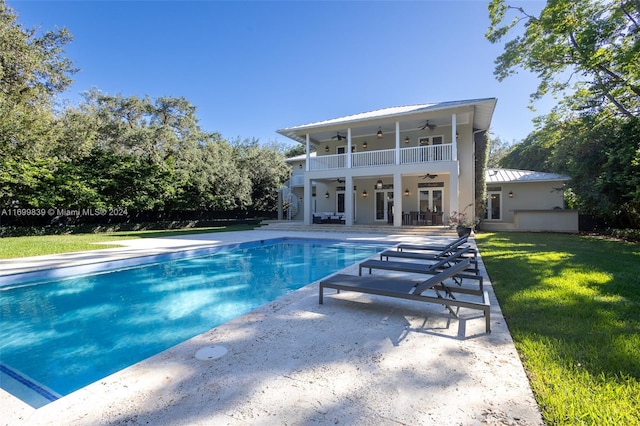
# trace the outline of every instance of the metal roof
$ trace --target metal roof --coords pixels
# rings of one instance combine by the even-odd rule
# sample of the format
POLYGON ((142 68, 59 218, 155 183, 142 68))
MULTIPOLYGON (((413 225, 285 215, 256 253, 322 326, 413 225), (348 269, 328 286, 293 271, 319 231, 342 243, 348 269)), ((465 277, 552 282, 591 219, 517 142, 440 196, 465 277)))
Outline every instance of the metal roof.
POLYGON ((420 120, 424 123, 423 117, 431 113, 446 112, 447 109, 466 108, 473 113, 473 127, 480 130, 484 130, 489 128, 497 100, 496 98, 477 99, 429 103, 414 105, 390 107, 331 119, 276 130, 281 134, 299 142, 305 143, 305 134, 322 133, 325 128, 337 129, 341 127, 345 128, 374 126, 376 131, 379 122, 393 119, 403 122, 415 121, 417 127, 420 120))
POLYGON ((541 172, 524 170, 490 168, 486 170, 486 184, 501 183, 530 182, 553 181, 566 181, 570 179, 568 176, 559 174, 541 172))

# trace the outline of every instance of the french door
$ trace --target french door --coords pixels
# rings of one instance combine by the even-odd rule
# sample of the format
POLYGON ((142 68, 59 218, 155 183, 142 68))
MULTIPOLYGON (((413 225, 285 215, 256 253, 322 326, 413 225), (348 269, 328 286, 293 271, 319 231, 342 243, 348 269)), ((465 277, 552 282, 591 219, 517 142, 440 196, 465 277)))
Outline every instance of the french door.
POLYGON ((443 200, 443 189, 421 189, 419 196, 419 211, 424 212, 428 211, 435 212, 442 212, 444 203, 443 200))
POLYGON ((487 207, 485 215, 485 219, 490 220, 501 220, 501 214, 502 192, 493 192, 488 192, 487 207))
POLYGON ((393 190, 376 190, 375 195, 375 221, 380 221, 391 222, 393 217, 393 190))

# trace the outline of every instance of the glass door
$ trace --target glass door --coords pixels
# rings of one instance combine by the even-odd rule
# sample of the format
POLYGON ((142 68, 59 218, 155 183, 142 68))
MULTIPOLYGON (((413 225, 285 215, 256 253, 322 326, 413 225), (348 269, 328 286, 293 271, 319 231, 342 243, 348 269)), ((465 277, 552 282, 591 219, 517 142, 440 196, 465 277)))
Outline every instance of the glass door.
POLYGON ((443 212, 443 189, 421 189, 419 199, 419 210, 422 212, 430 211, 433 212, 443 212))
POLYGON ((501 192, 488 192, 487 209, 485 215, 485 219, 490 220, 501 220, 501 192))
POLYGON ((345 193, 346 192, 342 191, 336 193, 336 213, 343 214, 345 213, 345 193))
POLYGON ((420 218, 428 224, 433 225, 442 225, 442 220, 444 203, 443 196, 443 189, 421 189, 419 195, 419 210, 420 218))
POLYGON ((393 190, 377 190, 375 193, 375 221, 384 221, 390 223, 393 221, 393 190))

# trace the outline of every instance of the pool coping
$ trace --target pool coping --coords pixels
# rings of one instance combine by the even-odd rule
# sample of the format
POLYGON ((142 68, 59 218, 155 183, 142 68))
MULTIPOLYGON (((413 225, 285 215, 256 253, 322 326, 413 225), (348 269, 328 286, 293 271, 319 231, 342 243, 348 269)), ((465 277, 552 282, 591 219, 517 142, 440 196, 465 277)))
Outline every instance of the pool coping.
MULTIPOLYGON (((258 424, 336 421, 342 424, 364 423, 380 424, 384 418, 402 422, 481 424, 488 421, 508 421, 514 424, 543 424, 530 387, 480 259, 480 263, 492 301, 492 334, 483 334, 483 320, 453 320, 436 308, 426 309, 428 327, 418 325, 426 319, 411 303, 371 303, 368 296, 326 294, 324 306, 317 303, 317 282, 84 388, 36 410, 0 390, 4 424, 44 424, 59 423, 92 424, 140 423, 189 424, 258 424), (224 345, 231 353, 216 361, 197 360, 193 355, 197 350, 210 345, 224 345), (440 364, 434 371, 429 360, 432 356, 437 361, 452 357, 463 362, 440 364), (380 392, 373 382, 394 383, 395 387, 380 392), (337 394, 349 387, 357 386, 347 397, 348 405, 337 394), (411 393, 419 400, 432 400, 423 407, 413 405, 411 393), (356 322, 366 326, 356 330, 344 329, 344 325, 356 322), (264 357, 273 358, 271 368, 265 368, 264 357), (414 390, 415 380, 423 380, 426 385, 414 390), (411 381, 396 372, 409 370, 411 381), (289 395, 297 405, 289 405, 283 395, 289 395), (399 397, 407 402, 407 407, 397 406, 399 397), (382 364, 376 357, 395 361, 382 364), (252 354, 254 348, 261 348, 260 353, 252 354), (407 334, 400 340, 396 333, 407 334), (358 347, 353 340, 363 340, 358 347), (324 352, 323 346, 334 350, 324 352), (278 335, 288 336, 280 341, 278 335)), ((132 258, 153 254, 276 238, 273 231, 255 230, 129 241, 122 249, 106 249, 90 253, 18 259, 13 262, 0 261, 0 277, 10 270, 36 270, 125 257, 132 258)), ((434 239, 419 236, 278 231, 277 237, 315 238, 418 243, 434 239)), ((355 264, 345 272, 358 274, 355 264)))

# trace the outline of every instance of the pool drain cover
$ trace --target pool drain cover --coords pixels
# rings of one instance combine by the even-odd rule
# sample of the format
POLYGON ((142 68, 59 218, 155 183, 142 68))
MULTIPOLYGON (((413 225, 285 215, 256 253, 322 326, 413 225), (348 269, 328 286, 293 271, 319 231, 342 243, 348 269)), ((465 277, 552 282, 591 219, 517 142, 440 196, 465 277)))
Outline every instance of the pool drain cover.
POLYGON ((225 355, 229 351, 225 347, 221 346, 213 346, 207 347, 202 348, 196 352, 195 357, 200 360, 210 360, 217 359, 225 355))

